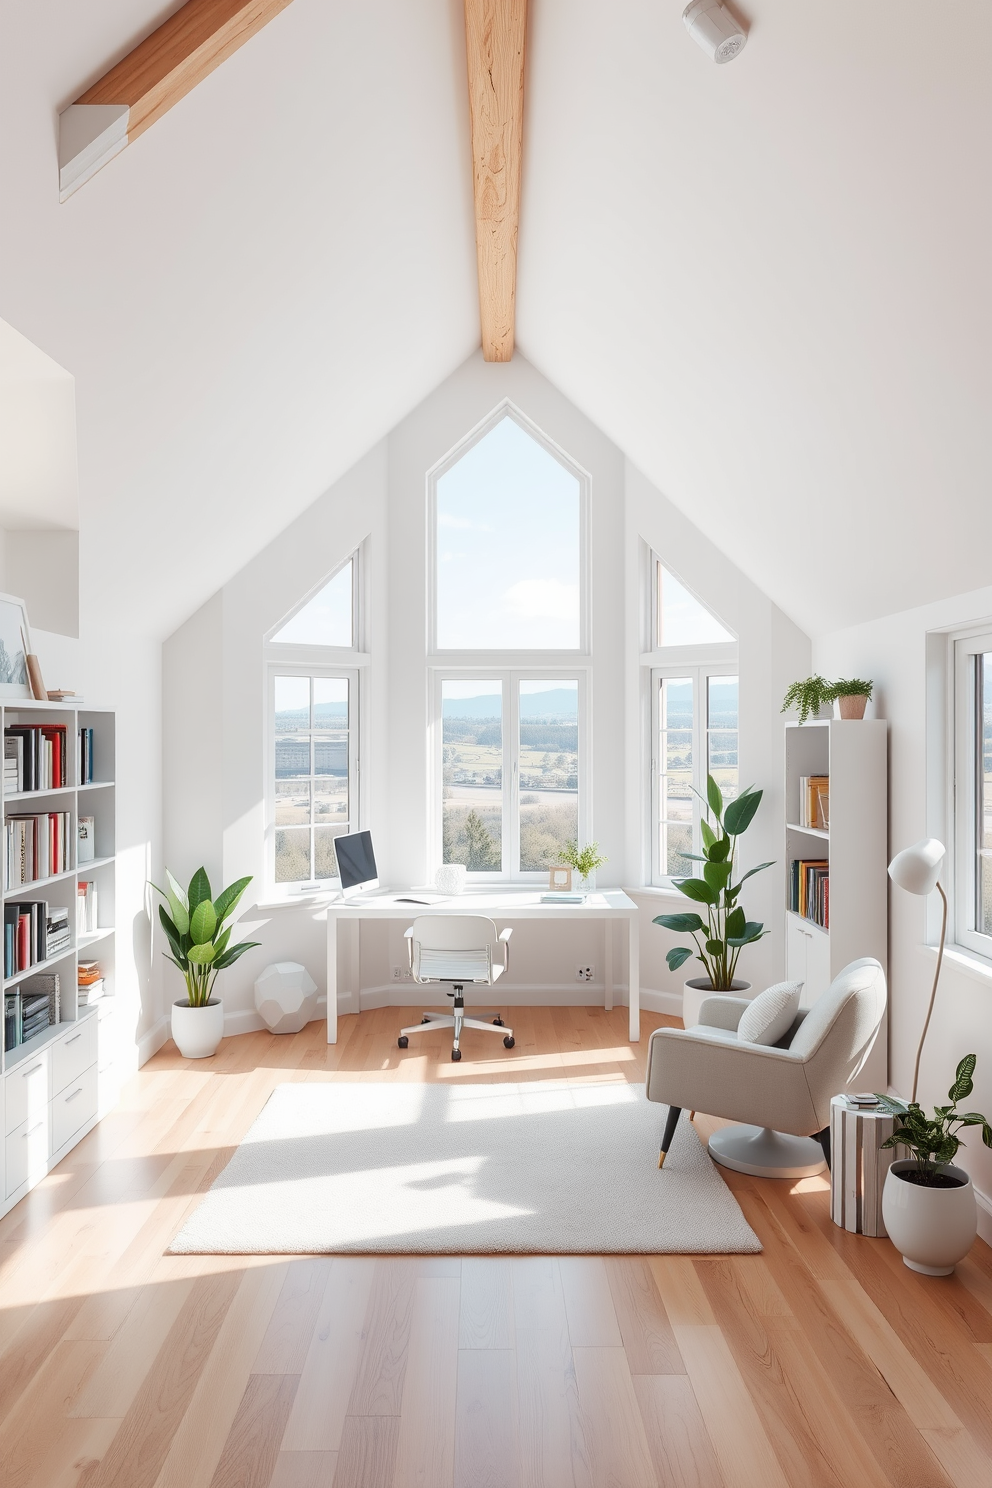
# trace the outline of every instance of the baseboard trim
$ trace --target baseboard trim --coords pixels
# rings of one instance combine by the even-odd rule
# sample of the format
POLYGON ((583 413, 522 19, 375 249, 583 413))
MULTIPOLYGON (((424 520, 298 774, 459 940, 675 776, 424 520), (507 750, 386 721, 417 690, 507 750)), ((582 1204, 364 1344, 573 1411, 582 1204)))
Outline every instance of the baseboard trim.
POLYGON ((137 1067, 141 1068, 168 1040, 171 1035, 171 1022, 169 1017, 162 1017, 144 1034, 139 1037, 136 1047, 137 1051, 137 1067))
POLYGON ((681 993, 676 993, 642 988, 640 994, 640 1005, 642 1009, 672 1017, 681 1018, 683 1010, 683 999, 681 993))
POLYGON ((981 1239, 987 1244, 992 1246, 992 1198, 976 1187, 975 1192, 978 1210, 978 1232, 981 1239))

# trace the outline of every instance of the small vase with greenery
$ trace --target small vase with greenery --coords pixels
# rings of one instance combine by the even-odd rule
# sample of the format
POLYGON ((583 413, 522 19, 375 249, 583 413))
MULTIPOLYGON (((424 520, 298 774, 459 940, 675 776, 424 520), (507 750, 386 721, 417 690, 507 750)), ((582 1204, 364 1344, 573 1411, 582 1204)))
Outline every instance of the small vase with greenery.
POLYGON ((853 678, 838 680, 830 685, 831 701, 837 701, 841 719, 863 719, 867 702, 871 699, 873 691, 873 682, 869 680, 853 678))
POLYGON ((699 913, 660 915, 653 921, 664 928, 691 935, 696 951, 682 945, 668 950, 666 958, 670 970, 674 972, 694 955, 703 964, 713 991, 732 991, 738 959, 743 948, 767 935, 762 923, 748 921, 738 899, 745 880, 772 865, 765 861, 737 877, 737 843, 755 816, 764 792, 749 788, 725 805, 721 789, 712 776, 708 776, 705 804, 714 824, 705 818, 700 822, 704 855, 686 853, 686 857, 703 863, 702 876, 673 878, 674 888, 704 908, 705 918, 699 913))
POLYGON ((597 842, 590 843, 580 850, 575 840, 567 843, 561 855, 562 863, 572 868, 585 884, 598 867, 605 865, 608 859, 600 853, 597 842))
POLYGON ((231 917, 251 879, 251 875, 238 880, 213 899, 206 870, 202 867, 195 872, 186 891, 166 868, 168 887, 165 891, 152 885, 169 904, 159 906, 160 920, 171 949, 166 956, 181 972, 185 980, 189 1007, 206 1007, 210 1002, 212 990, 219 972, 231 966, 247 951, 261 943, 244 941, 232 946, 230 942, 233 927, 224 925, 231 917))
POLYGON ((889 1148, 906 1147, 915 1165, 900 1172, 903 1180, 927 1188, 950 1188, 959 1186, 961 1181, 941 1171, 942 1167, 953 1162, 962 1141, 957 1133, 962 1127, 981 1126, 984 1145, 992 1148, 992 1126, 984 1115, 976 1112, 958 1114, 957 1105, 973 1093, 973 1076, 977 1061, 976 1055, 970 1054, 962 1059, 957 1068, 954 1082, 947 1095, 951 1104, 934 1108, 933 1116, 929 1119, 918 1102, 906 1103, 899 1099, 879 1094, 877 1098, 882 1109, 901 1123, 882 1147, 889 1148))
POLYGON ((817 717, 822 708, 833 702, 832 684, 821 676, 817 675, 792 683, 786 694, 780 712, 786 712, 793 708, 799 710, 799 724, 804 724, 810 716, 817 717))

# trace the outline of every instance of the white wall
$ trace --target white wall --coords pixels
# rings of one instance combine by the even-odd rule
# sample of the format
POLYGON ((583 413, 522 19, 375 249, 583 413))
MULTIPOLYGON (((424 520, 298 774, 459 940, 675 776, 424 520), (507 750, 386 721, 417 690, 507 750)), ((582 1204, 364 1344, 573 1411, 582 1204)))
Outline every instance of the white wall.
MULTIPOLYGON (((928 689, 928 634, 992 619, 992 586, 902 612, 820 638, 814 643, 813 668, 827 676, 862 676, 875 680, 874 712, 890 722, 889 820, 890 855, 929 834, 947 842, 940 784, 929 778, 928 757, 939 775, 939 740, 947 723, 934 673, 942 646, 936 635, 930 645, 930 683, 928 689)), ((969 1108, 992 1113, 992 972, 976 974, 952 956, 946 959, 920 1074, 919 1100, 931 1105, 944 1099, 958 1061, 966 1052, 978 1054, 975 1089, 969 1108)), ((890 887, 890 944, 889 1067, 891 1088, 905 1095, 911 1090, 913 1065, 933 979, 935 956, 926 946, 935 946, 939 931, 938 905, 890 887)), ((979 1189, 992 1196, 992 1155, 974 1134, 968 1134, 966 1165, 979 1189)), ((992 1200, 986 1201, 983 1234, 992 1242, 992 1200)))
MULTIPOLYGON (((370 821, 382 880, 398 884, 424 883, 429 867, 427 628, 426 624, 427 472, 506 399, 513 403, 590 475, 594 670, 592 686, 592 833, 610 861, 598 876, 601 885, 642 884, 647 842, 644 706, 647 685, 639 664, 642 601, 635 556, 643 539, 740 635, 742 776, 766 789, 766 801, 745 842, 745 863, 778 859, 747 896, 748 913, 765 919, 773 933, 750 952, 745 974, 761 985, 782 974, 784 880, 781 834, 782 726, 776 711, 787 684, 809 668, 809 641, 579 411, 518 355, 509 365, 488 365, 475 355, 178 630, 163 646, 164 848, 171 870, 184 879, 202 862, 213 879, 254 875, 247 901, 261 905, 240 922, 239 930, 263 943, 225 974, 223 992, 230 1033, 256 1026, 252 985, 261 967, 276 959, 300 959, 324 991, 324 918, 319 906, 272 907, 264 863, 265 717, 263 638, 327 574, 365 540, 370 654, 363 761, 370 790, 370 821)), ((500 986, 503 999, 573 1002, 601 1000, 604 945, 601 925, 574 931, 521 925, 515 935, 511 974, 500 986), (597 970, 593 985, 579 987, 574 969, 590 961, 597 970)), ((669 975, 663 955, 672 938, 650 922, 681 899, 650 893, 640 896, 645 1004, 678 1012, 682 975, 669 975)), ((360 955, 365 1004, 421 996, 394 984, 393 969, 406 965, 401 929, 363 926, 360 955)), ((625 981, 625 958, 618 935, 615 964, 618 981, 625 981)), ((178 974, 165 971, 178 993, 178 974)))

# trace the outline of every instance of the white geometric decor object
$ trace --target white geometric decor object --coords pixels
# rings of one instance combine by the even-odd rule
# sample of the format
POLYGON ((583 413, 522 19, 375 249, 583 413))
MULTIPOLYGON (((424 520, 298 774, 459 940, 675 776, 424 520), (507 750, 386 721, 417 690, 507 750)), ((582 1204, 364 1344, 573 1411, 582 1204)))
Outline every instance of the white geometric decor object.
POLYGON ((280 962, 268 966, 255 981, 255 1003, 257 1011, 273 1033, 296 1033, 317 1017, 317 986, 303 965, 291 962, 280 962))

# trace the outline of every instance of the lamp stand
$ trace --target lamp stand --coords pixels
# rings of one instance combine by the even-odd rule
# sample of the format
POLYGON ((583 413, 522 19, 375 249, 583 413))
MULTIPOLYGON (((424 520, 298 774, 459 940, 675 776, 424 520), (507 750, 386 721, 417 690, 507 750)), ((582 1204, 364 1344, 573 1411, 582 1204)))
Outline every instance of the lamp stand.
POLYGON ((942 901, 942 922, 936 968, 927 1014, 917 1052, 914 1071, 911 1101, 916 1103, 921 1058, 933 1011, 944 950, 948 911, 947 897, 939 881, 936 886, 942 901))

